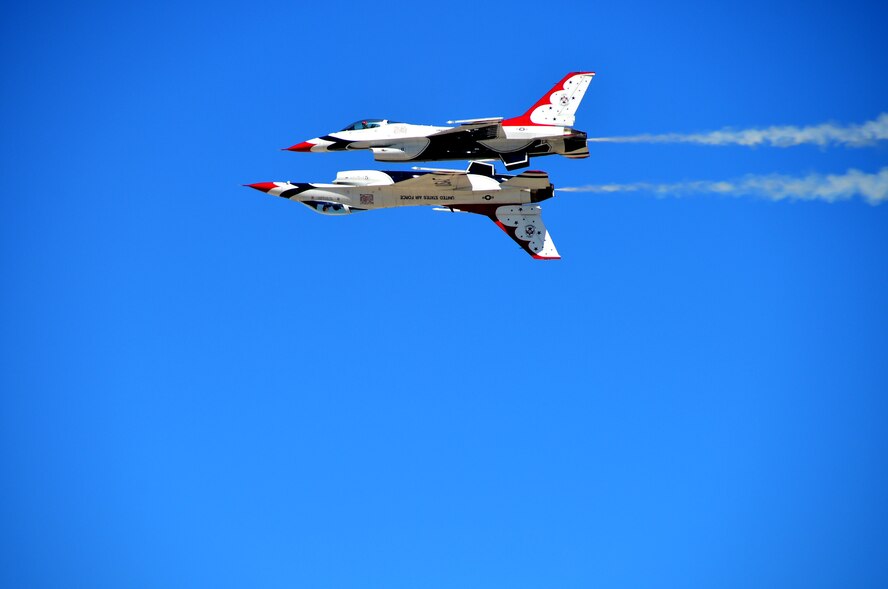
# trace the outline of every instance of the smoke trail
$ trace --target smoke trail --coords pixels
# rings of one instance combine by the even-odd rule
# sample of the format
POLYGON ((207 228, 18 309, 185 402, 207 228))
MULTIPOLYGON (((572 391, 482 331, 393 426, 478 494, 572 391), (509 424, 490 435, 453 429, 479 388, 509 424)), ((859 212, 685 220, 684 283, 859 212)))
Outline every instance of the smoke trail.
POLYGON ((850 147, 862 147, 874 145, 876 142, 888 139, 888 113, 882 113, 876 119, 860 124, 844 126, 832 123, 801 127, 789 126, 774 126, 762 129, 733 130, 729 128, 718 131, 690 134, 671 133, 665 134, 643 134, 634 136, 589 138, 588 142, 631 143, 690 143, 710 145, 740 145, 749 147, 763 145, 778 147, 788 147, 805 144, 810 144, 822 146, 839 145, 850 147))
POLYGON ((846 200, 858 195, 872 206, 888 200, 888 167, 883 167, 878 173, 870 174, 852 168, 842 175, 831 175, 813 174, 797 177, 776 174, 757 176, 752 174, 733 181, 689 181, 674 183, 655 183, 605 184, 559 188, 563 192, 581 192, 604 193, 635 192, 652 193, 661 196, 678 196, 698 194, 716 194, 732 196, 753 196, 775 201, 784 200, 817 200, 829 202, 846 200))

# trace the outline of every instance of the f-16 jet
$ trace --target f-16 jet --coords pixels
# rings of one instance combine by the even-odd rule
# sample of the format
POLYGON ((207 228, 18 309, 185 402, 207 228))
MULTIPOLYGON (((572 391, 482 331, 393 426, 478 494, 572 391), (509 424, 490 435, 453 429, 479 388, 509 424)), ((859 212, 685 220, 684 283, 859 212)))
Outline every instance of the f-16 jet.
POLYGON ((574 159, 589 157, 586 133, 573 129, 575 115, 595 72, 575 72, 568 74, 521 116, 505 119, 501 117, 454 120, 447 123, 459 125, 453 127, 407 124, 383 119, 362 119, 336 132, 296 144, 286 150, 298 152, 331 152, 357 150, 371 150, 376 161, 390 162, 500 159, 508 171, 529 166, 530 158, 555 154, 574 159))
POLYGON ((559 254, 542 220, 540 202, 553 196, 554 188, 545 172, 526 171, 517 176, 495 174, 493 165, 481 162, 472 162, 467 170, 382 171, 364 170, 339 172, 332 183, 265 182, 246 185, 268 194, 298 202, 321 214, 341 216, 361 211, 406 206, 431 205, 438 211, 475 213, 488 217, 534 259, 560 259, 559 254))

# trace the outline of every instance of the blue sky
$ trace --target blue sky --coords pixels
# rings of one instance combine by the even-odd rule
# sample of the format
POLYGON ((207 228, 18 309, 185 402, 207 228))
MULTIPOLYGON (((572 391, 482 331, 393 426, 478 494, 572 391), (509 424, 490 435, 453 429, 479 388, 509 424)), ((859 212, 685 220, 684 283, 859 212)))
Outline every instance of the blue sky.
MULTIPOLYGON (((0 585, 8 587, 513 587, 884 587, 888 582, 888 433, 888 206, 696 196, 562 194, 544 204, 546 221, 564 260, 534 263, 486 219, 409 208, 330 219, 240 186, 269 180, 328 181, 341 169, 381 168, 365 153, 307 155, 278 150, 367 116, 438 125, 452 118, 519 115, 567 71, 596 70, 576 127, 603 136, 871 120, 888 109, 886 7, 876 2, 807 2, 421 3, 383 3, 33 3, 8 7, 0 24, 3 120, 0 333, 0 585)), ((593 144, 589 160, 538 159, 557 185, 730 179, 752 174, 875 172, 888 164, 888 147, 793 149, 593 144)))

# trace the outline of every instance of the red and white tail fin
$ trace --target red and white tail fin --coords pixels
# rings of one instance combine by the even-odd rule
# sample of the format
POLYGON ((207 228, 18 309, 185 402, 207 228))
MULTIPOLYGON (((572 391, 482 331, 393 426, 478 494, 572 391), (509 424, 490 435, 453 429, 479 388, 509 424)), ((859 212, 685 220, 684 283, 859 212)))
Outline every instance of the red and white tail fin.
POLYGON ((573 127, 575 120, 575 114, 595 73, 591 72, 573 72, 568 74, 524 114, 518 117, 502 121, 502 126, 520 126, 543 125, 573 127))

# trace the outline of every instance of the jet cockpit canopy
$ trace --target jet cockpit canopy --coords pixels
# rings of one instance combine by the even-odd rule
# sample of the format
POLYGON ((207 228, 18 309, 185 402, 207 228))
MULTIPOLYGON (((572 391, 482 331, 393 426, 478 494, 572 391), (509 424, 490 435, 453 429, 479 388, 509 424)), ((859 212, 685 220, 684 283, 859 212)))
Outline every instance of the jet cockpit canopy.
POLYGON ((389 123, 389 121, 382 119, 362 119, 345 127, 340 131, 349 131, 375 128, 389 123))

